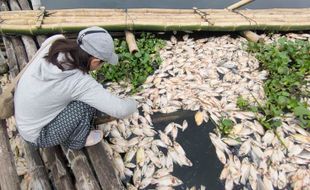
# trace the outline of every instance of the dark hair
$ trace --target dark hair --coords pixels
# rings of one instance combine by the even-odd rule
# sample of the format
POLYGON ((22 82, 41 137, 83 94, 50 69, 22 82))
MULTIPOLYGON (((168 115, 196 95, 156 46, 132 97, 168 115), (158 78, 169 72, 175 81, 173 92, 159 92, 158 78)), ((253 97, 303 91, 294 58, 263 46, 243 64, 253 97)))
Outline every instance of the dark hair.
POLYGON ((90 70, 90 59, 92 56, 87 53, 82 49, 79 46, 75 40, 69 39, 59 39, 54 42, 51 46, 48 53, 44 58, 49 62, 55 65, 60 69, 63 71, 66 70, 63 66, 62 64, 64 63, 68 66, 69 66, 70 71, 72 69, 77 69, 81 70, 84 74, 90 70), (64 53, 65 55, 65 60, 60 62, 57 59, 59 53, 64 53))

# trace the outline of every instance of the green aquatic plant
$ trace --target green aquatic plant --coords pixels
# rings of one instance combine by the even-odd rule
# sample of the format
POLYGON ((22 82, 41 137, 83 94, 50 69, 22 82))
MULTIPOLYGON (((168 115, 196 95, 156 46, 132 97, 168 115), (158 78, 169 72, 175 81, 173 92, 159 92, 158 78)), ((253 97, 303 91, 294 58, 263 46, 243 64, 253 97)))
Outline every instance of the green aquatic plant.
POLYGON ((252 106, 240 96, 238 99, 237 104, 240 109, 253 111, 261 113, 261 115, 258 119, 263 126, 269 129, 281 126, 281 121, 279 118, 284 114, 289 112, 294 113, 296 117, 299 121, 301 126, 310 130, 310 112, 307 103, 301 100, 304 97, 309 98, 310 93, 309 89, 305 88, 307 81, 305 80, 305 76, 309 76, 310 72, 310 42, 299 40, 291 41, 285 38, 280 38, 277 42, 269 44, 256 43, 250 42, 247 47, 247 51, 254 53, 261 64, 262 69, 266 69, 269 73, 269 77, 264 84, 264 90, 267 98, 264 105, 252 106))
POLYGON ((151 74, 158 68, 162 61, 159 54, 159 50, 164 46, 164 41, 160 39, 156 39, 155 36, 149 33, 142 33, 140 37, 137 40, 137 44, 139 51, 133 54, 130 53, 127 44, 125 40, 121 39, 114 39, 116 53, 119 55, 119 64, 115 65, 106 64, 102 66, 99 70, 93 73, 93 75, 98 81, 102 83, 112 81, 116 82, 125 81, 130 82, 133 88, 133 92, 136 92, 141 84, 143 84, 147 77, 151 74))
POLYGON ((226 136, 229 135, 234 125, 234 122, 230 119, 224 117, 220 118, 220 119, 219 123, 217 127, 222 135, 226 136))

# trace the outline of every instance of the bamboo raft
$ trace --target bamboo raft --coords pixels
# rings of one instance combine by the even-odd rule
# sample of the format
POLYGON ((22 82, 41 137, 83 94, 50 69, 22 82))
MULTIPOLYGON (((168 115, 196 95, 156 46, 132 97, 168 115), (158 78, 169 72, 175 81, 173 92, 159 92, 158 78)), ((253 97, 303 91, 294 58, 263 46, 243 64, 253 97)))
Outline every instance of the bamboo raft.
POLYGON ((28 34, 33 35, 72 32, 77 32, 86 27, 97 25, 112 31, 135 30, 170 31, 176 30, 187 31, 235 31, 254 30, 285 31, 310 30, 310 8, 296 9, 269 9, 247 10, 213 9, 202 9, 194 8, 185 10, 181 9, 86 9, 36 10, 8 11, 0 13, 0 32, 3 34, 28 34))

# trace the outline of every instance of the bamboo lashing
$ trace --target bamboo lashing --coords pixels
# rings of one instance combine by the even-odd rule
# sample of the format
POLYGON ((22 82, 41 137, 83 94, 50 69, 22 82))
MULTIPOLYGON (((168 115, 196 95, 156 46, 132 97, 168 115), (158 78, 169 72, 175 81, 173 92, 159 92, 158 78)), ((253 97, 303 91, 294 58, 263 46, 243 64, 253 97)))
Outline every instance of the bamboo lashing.
MULTIPOLYGON (((254 32, 247 30, 246 31, 242 31, 241 34, 244 37, 249 41, 256 42, 263 42, 263 38, 262 38, 257 34, 254 32)), ((227 10, 234 12, 238 14, 241 14, 239 13, 234 11, 237 9, 250 3, 254 1, 255 0, 242 0, 238 2, 227 7, 227 10)), ((253 20, 255 22, 256 22, 254 18, 253 20)), ((249 20, 251 20, 250 18, 249 20)))
POLYGON ((194 31, 235 31, 258 30, 296 31, 297 30, 310 30, 310 8, 303 8, 299 9, 270 9, 250 10, 226 11, 229 9, 204 9, 186 10, 178 9, 174 10, 146 9, 128 9, 127 11, 123 9, 83 9, 47 10, 47 15, 43 17, 41 27, 36 28, 37 17, 42 11, 13 11, 1 12, 0 17, 2 21, 0 24, 0 32, 4 34, 30 34, 34 35, 39 34, 51 34, 63 32, 77 32, 89 26, 97 25, 111 31, 137 30, 149 31, 147 30, 160 31, 185 31, 189 30, 194 31), (204 18, 207 18, 207 22, 204 18))
POLYGON ((45 7, 41 6, 43 7, 40 7, 41 12, 38 17, 38 19, 36 23, 36 27, 39 28, 42 26, 43 21, 44 17, 46 14, 46 12, 45 7))

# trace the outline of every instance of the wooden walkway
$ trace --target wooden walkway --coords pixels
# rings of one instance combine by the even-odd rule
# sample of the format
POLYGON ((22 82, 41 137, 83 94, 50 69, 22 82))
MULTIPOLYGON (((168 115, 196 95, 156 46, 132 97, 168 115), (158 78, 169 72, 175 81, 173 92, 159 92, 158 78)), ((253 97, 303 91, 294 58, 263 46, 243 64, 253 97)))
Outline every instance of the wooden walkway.
POLYGON ((96 25, 103 27, 109 30, 119 31, 128 30, 140 30, 167 31, 180 30, 184 31, 188 30, 197 31, 231 31, 254 30, 285 31, 310 30, 310 8, 294 9, 269 9, 247 10, 239 10, 231 11, 227 9, 199 9, 196 8, 192 9, 101 9, 73 9, 51 10, 41 10, 37 11, 31 10, 0 12, 0 33, 35 34, 47 34, 69 32, 77 32, 86 27, 96 25))

